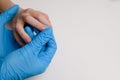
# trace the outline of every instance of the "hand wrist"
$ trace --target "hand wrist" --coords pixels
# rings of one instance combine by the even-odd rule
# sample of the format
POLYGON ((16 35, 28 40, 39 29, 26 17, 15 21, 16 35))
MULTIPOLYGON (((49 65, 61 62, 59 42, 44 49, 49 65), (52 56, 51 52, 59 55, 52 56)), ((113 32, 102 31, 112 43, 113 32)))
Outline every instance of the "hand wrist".
POLYGON ((13 6, 14 4, 12 1, 8 0, 0 0, 0 12, 2 12, 13 6))

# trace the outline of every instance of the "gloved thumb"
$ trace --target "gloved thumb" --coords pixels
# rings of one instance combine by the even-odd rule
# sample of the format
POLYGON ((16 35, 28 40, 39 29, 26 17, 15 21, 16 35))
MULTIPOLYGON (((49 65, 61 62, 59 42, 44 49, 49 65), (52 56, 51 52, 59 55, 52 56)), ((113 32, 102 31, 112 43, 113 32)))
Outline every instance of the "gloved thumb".
POLYGON ((19 10, 19 6, 17 5, 15 5, 11 7, 5 11, 1 14, 0 15, 0 25, 4 25, 10 20, 11 20, 18 11, 19 10))

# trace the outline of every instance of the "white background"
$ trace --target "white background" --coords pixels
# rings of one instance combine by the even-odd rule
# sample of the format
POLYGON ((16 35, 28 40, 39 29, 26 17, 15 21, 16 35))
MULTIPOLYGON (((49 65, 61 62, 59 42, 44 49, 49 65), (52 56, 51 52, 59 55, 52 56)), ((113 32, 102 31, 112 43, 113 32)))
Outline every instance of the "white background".
POLYGON ((45 73, 44 74, 33 77, 26 80, 120 80, 120 0, 13 0, 14 2, 18 4, 22 7, 24 8, 28 8, 30 7, 44 12, 48 14, 54 26, 54 31, 56 38, 58 46, 58 49, 54 58, 52 62, 45 73))

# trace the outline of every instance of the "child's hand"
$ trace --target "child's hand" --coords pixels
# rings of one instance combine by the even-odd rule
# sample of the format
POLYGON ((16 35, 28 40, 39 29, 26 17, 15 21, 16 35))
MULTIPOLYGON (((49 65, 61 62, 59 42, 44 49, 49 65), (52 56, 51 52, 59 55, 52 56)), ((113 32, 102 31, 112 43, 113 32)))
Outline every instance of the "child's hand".
POLYGON ((33 26, 39 30, 41 31, 41 30, 45 29, 45 24, 50 25, 48 26, 52 26, 50 21, 48 15, 45 14, 45 13, 35 10, 28 8, 29 9, 24 9, 20 8, 18 13, 17 14, 9 23, 10 27, 11 25, 14 32, 14 36, 16 40, 21 46, 25 45, 25 43, 27 43, 31 41, 31 39, 28 35, 24 30, 24 26, 26 23, 31 25, 32 26, 33 26), (21 37, 24 41, 23 43, 20 39, 21 37))

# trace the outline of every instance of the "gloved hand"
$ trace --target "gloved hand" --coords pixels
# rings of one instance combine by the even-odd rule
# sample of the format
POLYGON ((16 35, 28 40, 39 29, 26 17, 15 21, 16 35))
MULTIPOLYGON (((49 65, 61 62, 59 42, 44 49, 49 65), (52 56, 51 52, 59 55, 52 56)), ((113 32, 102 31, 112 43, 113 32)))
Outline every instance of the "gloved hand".
POLYGON ((18 5, 16 5, 12 6, 12 7, 8 9, 4 12, 1 14, 0 15, 0 66, 1 66, 3 58, 8 54, 14 50, 19 49, 17 48, 21 48, 20 47, 15 40, 12 33, 12 30, 8 30, 6 27, 6 23, 12 19, 18 11, 19 7, 18 5))
MULTIPOLYGON (((15 40, 13 36, 12 31, 9 30, 5 28, 5 24, 15 15, 18 9, 18 5, 17 7, 16 5, 9 9, 1 15, 0 16, 0 20, 4 21, 2 22, 4 23, 0 23, 0 28, 1 32, 0 37, 0 51, 1 51, 0 55, 0 59, 3 59, 3 61, 0 73, 1 76, 1 80, 21 80, 25 78, 30 77, 34 75, 42 73, 46 69, 50 62, 56 50, 56 45, 52 32, 51 28, 49 28, 40 33, 39 34, 33 41, 25 46, 26 47, 20 48, 20 47, 15 40), (11 16, 8 18, 6 18, 6 16, 11 16), (10 15, 9 13, 10 11, 10 15), (40 42, 40 46, 39 44, 40 42), (5 56, 5 60, 4 58, 5 56), (19 48, 21 49, 18 49, 19 48), (19 50, 16 50, 17 49, 19 50), (14 51, 15 50, 17 51, 14 51), (15 52, 12 52, 13 51, 15 52)), ((27 33, 28 33, 31 38, 33 38, 36 36, 33 33, 33 32, 29 26, 28 25, 25 29, 27 33)), ((36 31, 37 33, 38 35, 38 31, 36 31)))
POLYGON ((11 53, 5 58, 3 63, 1 67, 1 79, 4 80, 22 80, 29 77, 39 74, 43 73, 46 69, 50 63, 56 51, 56 44, 52 31, 52 30, 50 27, 46 29, 41 32, 29 43, 23 47, 15 51, 14 51, 11 53))

